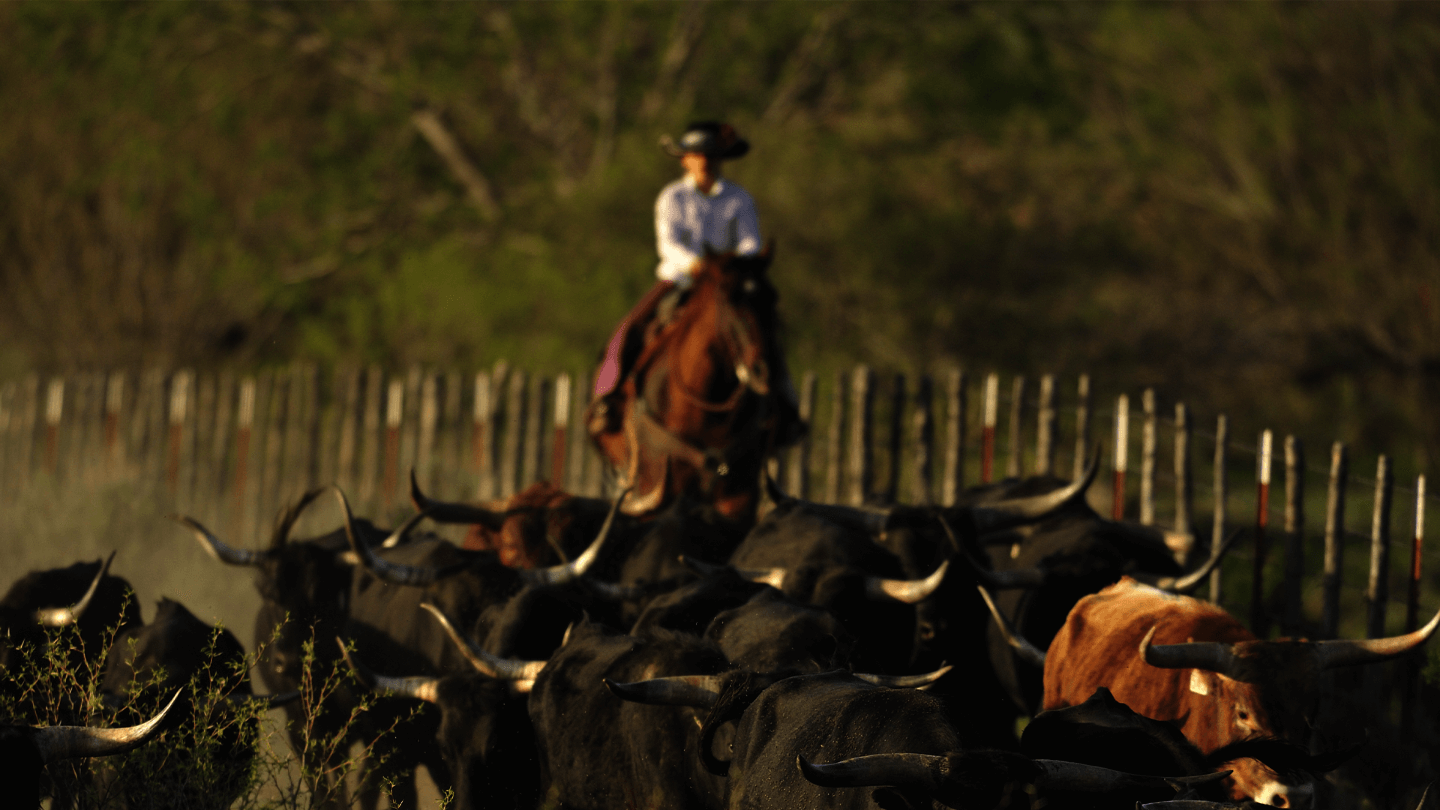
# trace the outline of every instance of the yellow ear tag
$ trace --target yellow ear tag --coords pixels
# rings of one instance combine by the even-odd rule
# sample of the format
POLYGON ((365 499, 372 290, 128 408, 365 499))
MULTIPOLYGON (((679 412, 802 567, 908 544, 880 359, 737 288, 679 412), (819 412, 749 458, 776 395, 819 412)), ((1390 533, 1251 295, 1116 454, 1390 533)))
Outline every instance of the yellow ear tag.
POLYGON ((1191 674, 1189 687, 1191 692, 1201 695, 1208 695, 1208 687, 1201 670, 1192 670, 1191 674))

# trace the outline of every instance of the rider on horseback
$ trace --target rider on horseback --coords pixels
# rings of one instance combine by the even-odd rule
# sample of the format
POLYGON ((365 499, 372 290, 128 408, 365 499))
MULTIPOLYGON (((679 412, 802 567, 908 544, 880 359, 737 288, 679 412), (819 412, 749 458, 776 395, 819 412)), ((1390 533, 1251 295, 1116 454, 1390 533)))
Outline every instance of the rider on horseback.
MULTIPOLYGON (((659 282, 631 309, 611 340, 594 386, 593 399, 600 408, 591 410, 599 418, 608 410, 598 401, 616 392, 641 352, 645 330, 653 319, 666 324, 673 316, 707 253, 749 256, 760 253, 762 246, 754 201, 743 187, 721 178, 721 161, 739 158, 749 152, 749 145, 730 125, 712 121, 692 122, 677 142, 667 135, 661 141, 662 150, 679 159, 686 175, 663 188, 655 204, 657 251, 661 260, 656 271, 659 282)), ((768 360, 784 414, 778 445, 790 444, 804 434, 804 423, 799 419, 795 391, 782 355, 777 346, 768 360)))

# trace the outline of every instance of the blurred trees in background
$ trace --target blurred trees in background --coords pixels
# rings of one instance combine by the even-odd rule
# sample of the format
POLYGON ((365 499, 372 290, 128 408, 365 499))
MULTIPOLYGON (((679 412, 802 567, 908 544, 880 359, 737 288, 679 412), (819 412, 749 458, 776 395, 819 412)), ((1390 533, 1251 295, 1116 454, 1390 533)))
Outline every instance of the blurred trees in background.
POLYGON ((678 170, 654 143, 693 118, 727 118, 754 143, 752 154, 727 169, 757 197, 764 231, 779 241, 774 271, 796 366, 826 368, 858 360, 921 371, 957 361, 977 370, 1089 372, 1113 387, 1151 385, 1206 412, 1233 409, 1325 436, 1423 445, 1420 466, 1440 438, 1431 405, 1440 400, 1440 165, 1440 8, 1422 4, 1273 4, 621 3, 0 4, 0 325, 11 370, 148 364, 251 365, 294 358, 484 365, 501 356, 539 368, 589 365, 617 321, 653 280, 653 196, 678 170))

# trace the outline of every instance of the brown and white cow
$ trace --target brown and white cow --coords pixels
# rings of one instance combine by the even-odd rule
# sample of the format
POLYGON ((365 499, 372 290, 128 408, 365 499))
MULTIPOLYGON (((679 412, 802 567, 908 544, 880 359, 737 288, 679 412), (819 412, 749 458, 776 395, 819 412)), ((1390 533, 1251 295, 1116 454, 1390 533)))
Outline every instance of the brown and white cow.
MULTIPOLYGON (((1440 622, 1440 613, 1423 628, 1405 636, 1361 641, 1261 641, 1219 606, 1163 591, 1127 578, 1078 602, 1044 657, 1044 709, 1054 709, 1081 704, 1100 687, 1108 688, 1116 699, 1147 718, 1176 722, 1183 734, 1206 754, 1242 740, 1271 737, 1307 745, 1319 698, 1320 672, 1333 667, 1378 662, 1404 654, 1424 643, 1440 622)), ((1304 777, 1282 777, 1254 759, 1230 762, 1232 796, 1282 807, 1304 808, 1313 800, 1313 781, 1304 777)))

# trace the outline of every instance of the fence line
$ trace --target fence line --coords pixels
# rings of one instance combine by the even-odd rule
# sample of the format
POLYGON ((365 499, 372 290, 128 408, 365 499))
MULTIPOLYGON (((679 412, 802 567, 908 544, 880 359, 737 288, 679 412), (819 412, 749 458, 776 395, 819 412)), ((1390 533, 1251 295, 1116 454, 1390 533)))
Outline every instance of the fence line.
MULTIPOLYGON (((123 480, 152 485, 173 505, 252 545, 264 542, 273 514, 305 488, 334 482, 346 489, 360 511, 386 521, 407 510, 409 472, 437 498, 486 500, 505 497, 542 478, 577 494, 600 496, 604 489, 601 461, 584 436, 585 374, 532 374, 501 361, 485 372, 340 366, 326 374, 307 362, 237 377, 233 372, 126 370, 80 373, 43 379, 35 374, 0 383, 0 500, 11 499, 42 479, 64 487, 90 487, 123 480)), ((1222 414, 1213 433, 1194 425, 1181 402, 1173 419, 1161 415, 1154 391, 1143 391, 1139 413, 1130 415, 1128 394, 1117 397, 1113 407, 1094 407, 1088 375, 1071 387, 1046 374, 1035 387, 1017 375, 1004 387, 998 374, 971 376, 952 368, 937 391, 929 376, 879 375, 864 365, 821 382, 813 371, 800 377, 801 411, 813 424, 809 437, 785 456, 779 480, 793 495, 856 505, 875 499, 953 505, 967 481, 992 481, 997 453, 1003 452, 1009 474, 1055 470, 1068 426, 1074 437, 1070 469, 1081 467, 1093 424, 1109 424, 1111 512, 1123 516, 1131 488, 1137 490, 1140 521, 1189 535, 1196 523, 1192 443, 1214 442, 1213 485, 1198 487, 1210 499, 1211 538, 1235 529, 1228 477, 1234 453, 1257 456, 1255 510, 1247 573, 1232 565, 1211 577, 1211 599, 1226 598, 1225 576, 1249 586, 1252 621, 1262 631, 1273 617, 1285 632, 1309 629, 1312 635, 1331 638, 1340 632, 1344 545, 1369 540, 1365 632, 1384 632, 1391 600, 1408 604, 1421 596, 1408 571, 1389 572, 1390 546, 1398 542, 1415 562, 1423 556, 1423 527, 1391 539, 1391 500, 1415 498, 1423 522, 1424 490, 1393 483, 1385 456, 1374 479, 1349 473, 1345 446, 1336 443, 1329 468, 1307 465, 1299 439, 1285 436, 1285 529, 1275 548, 1275 567, 1267 560, 1269 511, 1268 429, 1254 448, 1232 440, 1222 414), (1314 580, 1321 592, 1318 622, 1306 624, 1306 475, 1326 476, 1329 483, 1314 580), (1352 532, 1345 526, 1346 503, 1373 488, 1371 532, 1352 532), (1174 494, 1165 495, 1159 435, 1171 430, 1174 494), (1126 480, 1133 421, 1138 421, 1140 481, 1126 480), (983 408, 967 408, 971 385, 980 386, 983 408), (1003 448, 997 427, 1002 407, 1010 420, 1003 448), (1271 591, 1279 595, 1277 608, 1266 603, 1271 591), (978 427, 978 447, 966 442, 978 427)))

